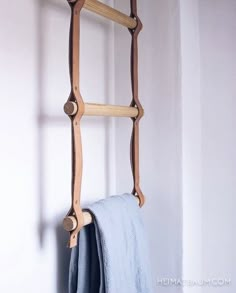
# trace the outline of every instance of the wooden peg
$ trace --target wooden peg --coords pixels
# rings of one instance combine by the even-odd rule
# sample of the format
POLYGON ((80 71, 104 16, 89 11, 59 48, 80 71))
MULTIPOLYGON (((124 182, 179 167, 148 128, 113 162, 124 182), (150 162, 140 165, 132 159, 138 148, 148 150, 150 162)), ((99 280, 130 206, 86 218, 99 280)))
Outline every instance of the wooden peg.
MULTIPOLYGON (((137 107, 113 105, 103 104, 85 103, 84 106, 84 111, 83 115, 88 116, 102 116, 121 117, 137 117, 139 113, 138 109, 137 107)), ((64 110, 66 114, 71 116, 76 114, 78 110, 78 108, 77 103, 70 101, 68 101, 64 106, 64 110)))
MULTIPOLYGON (((73 216, 68 216, 64 218, 63 222, 63 226, 65 230, 70 232, 71 231, 75 230, 77 226, 77 221, 75 217, 73 216)), ((86 211, 84 211, 83 214, 83 226, 85 226, 91 224, 93 222, 93 218, 90 212, 86 211)))
POLYGON ((71 116, 76 114, 78 108, 76 103, 74 102, 69 101, 65 103, 64 107, 64 111, 66 114, 71 116))
POLYGON ((67 216, 69 217, 65 217, 63 221, 63 226, 65 230, 69 232, 74 230, 76 228, 77 224, 76 218, 72 216, 67 216))

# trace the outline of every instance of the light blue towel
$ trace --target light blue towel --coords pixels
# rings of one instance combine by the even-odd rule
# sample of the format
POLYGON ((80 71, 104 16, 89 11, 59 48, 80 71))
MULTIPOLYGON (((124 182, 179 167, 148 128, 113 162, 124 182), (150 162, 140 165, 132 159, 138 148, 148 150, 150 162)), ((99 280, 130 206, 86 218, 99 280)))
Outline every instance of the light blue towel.
POLYGON ((85 227, 80 231, 78 245, 72 250, 69 277, 69 293, 151 293, 151 280, 147 246, 143 223, 141 217, 140 209, 134 196, 130 194, 126 194, 118 196, 112 196, 97 202, 87 208, 94 215, 94 223, 85 227))

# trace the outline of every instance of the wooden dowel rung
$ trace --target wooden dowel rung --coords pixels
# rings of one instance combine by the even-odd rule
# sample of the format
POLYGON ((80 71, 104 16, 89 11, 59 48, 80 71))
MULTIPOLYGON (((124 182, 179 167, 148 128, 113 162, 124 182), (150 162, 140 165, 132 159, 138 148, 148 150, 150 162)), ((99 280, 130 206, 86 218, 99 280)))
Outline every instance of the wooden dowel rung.
MULTIPOLYGON (((68 216, 64 218, 63 222, 63 226, 66 231, 72 231, 76 228, 77 224, 77 221, 75 217, 73 216, 68 216)), ((90 212, 86 211, 83 211, 83 226, 86 226, 92 223, 93 223, 93 218, 90 212)), ((137 204, 140 204, 139 199, 138 197, 135 197, 137 204)))
MULTIPOLYGON (((63 221, 63 226, 66 231, 73 231, 77 226, 77 221, 75 217, 73 216, 67 216, 69 217, 65 217, 63 221)), ((91 213, 87 212, 83 212, 83 226, 85 226, 90 224, 94 221, 93 220, 91 213)))
POLYGON ((85 104, 85 110, 84 115, 91 116, 104 116, 123 117, 136 117, 138 114, 138 110, 136 107, 122 106, 109 105, 103 104, 105 105, 99 104, 98 104, 89 103, 85 104))
MULTIPOLYGON (((104 104, 84 103, 84 114, 82 115, 89 116, 101 116, 122 117, 128 117, 133 118, 137 116, 138 114, 138 110, 136 107, 124 106, 120 106, 104 104)), ((70 102, 69 100, 64 106, 64 110, 66 114, 71 115, 72 115, 76 114, 77 110, 77 104, 74 102, 70 102)))
POLYGON ((86 9, 109 19, 124 26, 128 28, 133 29, 135 28, 137 24, 136 20, 121 12, 103 3, 96 0, 86 0, 84 6, 86 9))

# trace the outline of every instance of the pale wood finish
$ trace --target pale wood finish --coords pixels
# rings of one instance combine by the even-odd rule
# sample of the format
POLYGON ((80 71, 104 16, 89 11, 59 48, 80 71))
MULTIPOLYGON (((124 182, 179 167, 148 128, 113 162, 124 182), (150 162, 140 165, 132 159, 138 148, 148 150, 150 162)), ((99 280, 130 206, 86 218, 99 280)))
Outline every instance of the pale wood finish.
MULTIPOLYGON (((69 217, 65 217, 63 221, 63 226, 65 230, 69 232, 74 230, 77 226, 77 221, 75 217, 73 216, 67 216, 69 217)), ((93 221, 92 215, 88 212, 84 212, 82 213, 83 219, 83 226, 85 226, 91 224, 93 221)))
MULTIPOLYGON (((66 231, 73 231, 77 226, 77 221, 75 217, 73 216, 67 216, 69 217, 65 217, 63 222, 63 226, 66 231)), ((93 217, 90 212, 86 211, 85 210, 82 214, 83 218, 83 226, 86 226, 92 223, 93 223, 93 217)), ((137 204, 140 204, 140 201, 138 197, 136 196, 135 198, 137 202, 137 204)))
POLYGON ((88 103, 86 104, 85 105, 85 115, 90 116, 104 116, 123 117, 136 117, 138 114, 138 110, 136 107, 122 106, 109 105, 105 104, 104 105, 98 104, 88 103))
POLYGON ((77 222, 75 217, 71 216, 67 216, 69 217, 65 217, 63 221, 63 226, 65 230, 69 232, 74 230, 77 226, 77 222))
MULTIPOLYGON (((137 107, 124 106, 120 106, 104 104, 84 103, 84 111, 83 115, 90 116, 102 116, 123 117, 131 117, 133 118, 138 116, 139 112, 137 107)), ((64 106, 64 110, 67 115, 73 115, 77 112, 78 108, 76 103, 68 101, 64 106)))
POLYGON ((64 106, 64 111, 66 114, 71 116, 76 114, 77 110, 77 104, 75 102, 69 101, 65 103, 64 106))
POLYGON ((117 10, 103 3, 96 0, 86 0, 84 6, 86 9, 109 19, 124 26, 128 28, 133 29, 135 28, 137 24, 136 20, 117 10))
POLYGON ((105 116, 128 117, 132 118, 133 124, 133 128, 131 140, 131 162, 134 184, 132 193, 138 200, 140 207, 144 202, 144 197, 139 186, 139 121, 143 115, 143 109, 140 103, 138 93, 138 47, 137 38, 142 26, 137 14, 137 9, 136 0, 130 0, 132 18, 96 0, 67 0, 71 8, 71 18, 69 44, 69 60, 70 72, 71 92, 64 108, 71 121, 72 129, 72 202, 71 207, 64 221, 64 228, 70 232, 69 248, 77 245, 77 239, 79 231, 83 226, 91 223, 93 219, 91 214, 87 212, 83 212, 80 203, 83 163, 82 150, 81 131, 80 126, 82 115, 99 116, 105 116), (132 100, 129 107, 122 106, 94 104, 89 103, 85 104, 80 93, 79 73, 80 63, 79 53, 80 45, 80 13, 83 7, 98 14, 129 28, 132 37, 131 54, 131 64, 132 100))

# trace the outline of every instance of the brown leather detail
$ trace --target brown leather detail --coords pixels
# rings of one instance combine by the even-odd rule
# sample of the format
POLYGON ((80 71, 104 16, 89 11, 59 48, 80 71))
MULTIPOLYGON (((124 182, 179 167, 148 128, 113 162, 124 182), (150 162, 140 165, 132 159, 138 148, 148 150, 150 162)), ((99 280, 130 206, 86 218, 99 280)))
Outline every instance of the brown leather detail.
POLYGON ((132 37, 131 44, 131 78, 132 92, 133 98, 132 96, 131 106, 137 107, 139 113, 136 118, 132 118, 133 124, 133 128, 131 138, 130 149, 131 165, 133 176, 134 185, 132 193, 138 197, 140 202, 140 207, 144 204, 145 199, 139 185, 140 181, 139 168, 139 122, 144 114, 144 112, 138 96, 138 35, 142 28, 142 24, 137 14, 137 4, 136 0, 130 0, 131 10, 131 17, 135 18, 137 22, 137 26, 133 29, 129 29, 132 37))
MULTIPOLYGON (((80 29, 80 13, 85 3, 85 0, 68 0, 71 10, 70 36, 69 43, 69 64, 70 70, 71 92, 67 102, 73 102, 73 109, 66 105, 65 110, 71 120, 72 138, 72 204, 67 216, 75 218, 77 224, 73 223, 74 230, 70 232, 69 247, 73 247, 76 246, 77 242, 78 233, 84 224, 84 218, 80 204, 83 162, 82 161, 82 148, 80 122, 85 110, 85 105, 80 93, 79 76, 79 69, 80 29), (74 107, 78 110, 73 111, 74 107)), ((133 29, 129 30, 132 36, 131 51, 131 72, 132 96, 131 106, 138 108, 138 115, 132 119, 133 125, 130 150, 131 150, 131 166, 133 175, 134 185, 132 193, 139 198, 140 206, 142 206, 144 202, 144 196, 139 186, 139 122, 143 115, 143 110, 138 97, 138 44, 137 40, 139 32, 142 28, 142 24, 137 15, 136 0, 131 0, 131 17, 135 19, 138 25, 133 29)))
POLYGON ((82 146, 80 125, 80 121, 83 115, 84 111, 84 103, 82 97, 80 93, 79 80, 79 69, 80 33, 80 13, 83 6, 86 0, 79 0, 77 1, 68 1, 70 5, 71 9, 70 37, 69 40, 69 62, 70 70, 71 92, 68 101, 75 102, 77 105, 78 110, 73 116, 69 115, 71 120, 72 132, 72 199, 72 203, 71 208, 67 215, 68 216, 75 216, 77 223, 76 229, 70 232, 70 237, 68 245, 70 248, 76 246, 78 233, 83 226, 83 217, 82 210, 80 204, 81 191, 82 173, 83 166, 82 157, 82 146))

